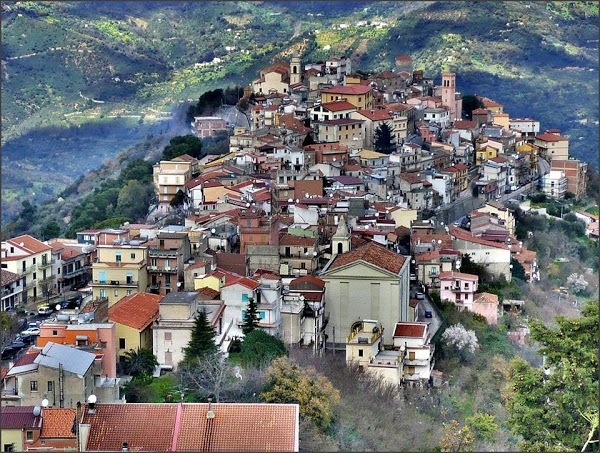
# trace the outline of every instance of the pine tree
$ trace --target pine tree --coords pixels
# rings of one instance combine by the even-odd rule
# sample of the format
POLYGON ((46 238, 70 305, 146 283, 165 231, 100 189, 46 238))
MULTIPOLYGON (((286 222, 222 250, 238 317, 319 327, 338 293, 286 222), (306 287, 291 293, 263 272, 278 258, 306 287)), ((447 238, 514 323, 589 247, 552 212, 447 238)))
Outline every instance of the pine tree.
POLYGON ((387 123, 383 123, 375 129, 374 138, 374 146, 376 151, 381 153, 388 154, 392 153, 396 149, 393 139, 392 129, 387 123))
POLYGON ((189 362, 197 358, 201 358, 207 355, 218 353, 218 348, 214 341, 216 335, 216 331, 209 321, 205 310, 200 310, 196 316, 194 327, 191 334, 191 338, 189 344, 184 350, 184 361, 189 362))
POLYGON ((244 323, 242 327, 242 332, 246 335, 254 330, 259 325, 258 310, 257 303, 253 297, 249 297, 248 302, 248 306, 245 313, 244 319, 244 323))

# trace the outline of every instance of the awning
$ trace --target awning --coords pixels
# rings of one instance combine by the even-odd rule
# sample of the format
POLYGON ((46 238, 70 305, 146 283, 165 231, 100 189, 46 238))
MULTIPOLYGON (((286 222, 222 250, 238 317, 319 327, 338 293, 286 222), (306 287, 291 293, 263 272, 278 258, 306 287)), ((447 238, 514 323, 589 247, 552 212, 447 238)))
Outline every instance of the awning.
POLYGON ((86 335, 77 335, 76 338, 77 341, 86 341, 88 340, 88 336, 86 335))

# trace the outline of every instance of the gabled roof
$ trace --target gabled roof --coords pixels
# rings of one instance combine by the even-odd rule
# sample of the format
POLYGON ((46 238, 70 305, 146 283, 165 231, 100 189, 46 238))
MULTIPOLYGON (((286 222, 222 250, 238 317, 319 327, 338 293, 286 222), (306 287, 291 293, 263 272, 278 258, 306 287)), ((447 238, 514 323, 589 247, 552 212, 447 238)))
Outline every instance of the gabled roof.
POLYGON ((484 292, 480 292, 482 293, 477 293, 473 294, 473 301, 474 303, 483 304, 483 303, 499 305, 499 299, 497 295, 490 293, 484 292))
POLYGON ((285 234, 280 235, 279 246, 287 246, 310 247, 314 247, 316 243, 316 239, 313 237, 305 237, 291 234, 287 233, 283 233, 285 234))
POLYGON ((568 139, 558 134, 547 133, 543 133, 536 136, 535 138, 539 140, 549 142, 568 141, 568 139))
POLYGON ((42 423, 42 417, 33 415, 33 406, 2 406, 2 415, 0 418, 0 429, 5 430, 15 429, 19 430, 27 428, 40 428, 42 423))
POLYGON ((51 247, 48 245, 29 235, 23 235, 7 240, 6 242, 18 247, 19 247, 32 254, 40 253, 46 251, 50 251, 51 247))
POLYGON ((16 281, 17 281, 23 278, 23 277, 13 273, 4 269, 1 269, 0 276, 1 274, 1 285, 4 286, 16 281))
POLYGON ((242 277, 226 284, 222 286, 224 287, 233 286, 231 285, 239 284, 249 289, 253 290, 259 287, 260 285, 258 282, 247 277, 242 277))
POLYGON ((395 328, 393 337, 407 337, 422 338, 428 325, 425 323, 419 323, 401 322, 397 322, 395 328))
POLYGON ((295 404, 235 403, 211 403, 210 407, 213 417, 208 417, 209 403, 129 403, 127 404, 96 404, 95 414, 91 414, 84 405, 83 423, 89 425, 89 434, 85 451, 121 451, 123 443, 127 442, 130 451, 234 451, 238 452, 251 451, 276 452, 298 451, 299 406, 295 404))
POLYGON ((393 117, 388 110, 384 109, 362 109, 357 111, 357 113, 367 118, 372 121, 376 121, 391 120, 394 118, 393 117))
POLYGON ((394 274, 398 274, 407 259, 403 256, 393 252, 384 247, 373 242, 369 242, 355 250, 352 250, 337 256, 329 266, 326 272, 335 269, 351 264, 357 263, 363 261, 378 268, 383 269, 394 274))
POLYGON ((330 111, 334 112, 346 110, 356 110, 356 106, 347 101, 343 100, 337 100, 339 101, 334 101, 321 104, 321 107, 330 111))
POLYGON ((40 436, 44 438, 51 438, 55 439, 62 438, 76 438, 73 428, 76 416, 76 410, 69 408, 43 408, 41 414, 43 422, 40 436))
POLYGON ((324 89, 320 92, 325 93, 341 94, 354 95, 363 95, 367 93, 372 91, 372 87, 359 84, 351 84, 353 85, 335 86, 324 89))
POLYGON ((305 275, 307 276, 302 276, 294 279, 290 282, 289 286, 290 290, 305 290, 311 287, 315 287, 315 289, 321 289, 325 288, 325 281, 319 278, 309 275, 305 275))
POLYGON ((159 314, 159 304, 164 296, 143 292, 141 293, 135 293, 122 298, 119 301, 109 308, 109 320, 113 322, 133 328, 142 331, 156 320, 159 314))
POLYGON ((446 280, 457 279, 474 281, 478 281, 479 277, 477 275, 458 272, 456 271, 444 271, 446 272, 441 272, 439 275, 439 280, 446 280))

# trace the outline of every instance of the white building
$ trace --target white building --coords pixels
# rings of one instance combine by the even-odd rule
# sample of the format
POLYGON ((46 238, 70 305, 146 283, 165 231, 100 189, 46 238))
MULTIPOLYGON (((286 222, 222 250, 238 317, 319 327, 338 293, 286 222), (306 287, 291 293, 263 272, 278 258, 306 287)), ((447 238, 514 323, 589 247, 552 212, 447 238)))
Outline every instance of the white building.
POLYGON ((551 170, 550 172, 543 176, 542 183, 542 192, 547 196, 551 198, 560 199, 564 198, 565 194, 567 190, 567 179, 563 171, 555 170, 551 170))
POLYGON ((405 353, 403 363, 403 376, 404 382, 426 383, 430 378, 435 362, 433 355, 435 348, 431 341, 431 336, 429 330, 429 324, 422 322, 398 322, 395 327, 393 338, 394 350, 404 349, 405 353))

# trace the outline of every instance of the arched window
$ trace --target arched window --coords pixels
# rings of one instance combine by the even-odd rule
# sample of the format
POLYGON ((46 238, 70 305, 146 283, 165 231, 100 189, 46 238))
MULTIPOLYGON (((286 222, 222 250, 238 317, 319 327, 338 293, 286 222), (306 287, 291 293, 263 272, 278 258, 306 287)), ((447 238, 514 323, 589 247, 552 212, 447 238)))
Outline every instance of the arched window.
POLYGON ((343 252, 343 245, 341 242, 337 244, 337 252, 338 254, 342 254, 343 252))

